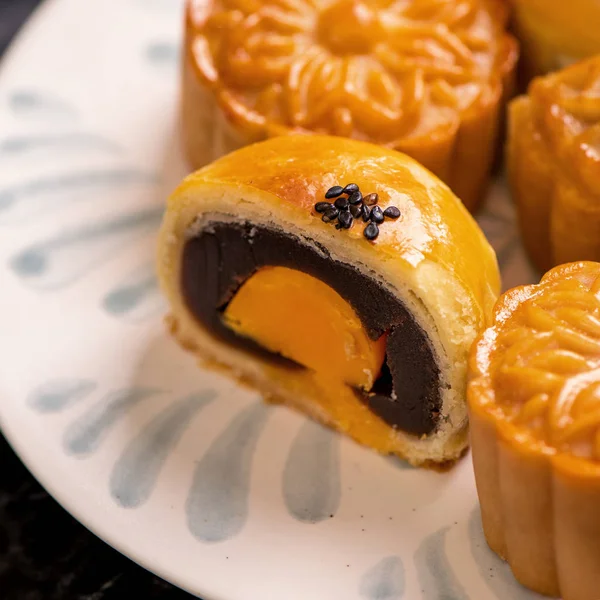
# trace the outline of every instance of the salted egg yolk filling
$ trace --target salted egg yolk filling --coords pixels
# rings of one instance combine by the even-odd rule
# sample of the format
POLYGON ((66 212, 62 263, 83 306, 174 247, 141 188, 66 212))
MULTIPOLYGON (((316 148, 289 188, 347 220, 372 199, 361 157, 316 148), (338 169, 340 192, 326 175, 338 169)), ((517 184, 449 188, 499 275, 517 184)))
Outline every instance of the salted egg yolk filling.
POLYGON ((263 267, 244 283, 230 302, 224 313, 225 323, 238 334, 253 339, 267 349, 290 359, 334 381, 369 390, 379 375, 385 358, 385 334, 375 341, 371 340, 353 308, 333 289, 322 281, 298 270, 282 267, 263 267))

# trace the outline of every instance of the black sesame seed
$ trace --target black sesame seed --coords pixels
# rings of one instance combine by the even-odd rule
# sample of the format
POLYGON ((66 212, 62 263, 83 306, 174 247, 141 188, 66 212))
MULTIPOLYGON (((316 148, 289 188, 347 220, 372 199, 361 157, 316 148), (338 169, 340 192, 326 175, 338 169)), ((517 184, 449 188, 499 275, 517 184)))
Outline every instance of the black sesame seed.
POLYGON ((339 212, 339 210, 335 208, 331 208, 326 211, 323 215, 322 220, 327 223, 333 221, 338 218, 339 212))
POLYGON ((400 215, 400 211, 397 207, 393 206, 388 206, 383 212, 384 216, 389 218, 396 219, 401 216, 400 215))
POLYGON ((328 202, 319 202, 315 204, 315 208, 316 212, 321 213, 325 213, 328 209, 333 208, 332 204, 328 202))
POLYGON ((351 184, 347 184, 343 189, 342 192, 347 194, 351 194, 358 191, 359 190, 359 186, 358 185, 354 183, 349 183, 351 184))
POLYGON ((349 202, 347 197, 338 197, 335 201, 335 207, 339 209, 344 209, 348 207, 349 202))
POLYGON ((349 229, 353 224, 353 219, 352 215, 348 212, 342 212, 344 213, 340 213, 338 220, 339 220, 339 224, 344 228, 349 229))
POLYGON ((367 205, 363 205, 362 212, 362 218, 364 222, 368 222, 370 220, 371 210, 367 205))
POLYGON ((325 193, 325 198, 329 199, 332 198, 336 198, 342 194, 344 190, 345 189, 340 186, 333 186, 327 190, 326 195, 325 193))
POLYGON ((358 218, 362 215, 363 205, 361 204, 357 204, 359 205, 354 205, 350 206, 350 213, 351 213, 353 217, 358 218))
POLYGON ((383 223, 383 212, 379 206, 374 206, 371 210, 371 221, 373 221, 373 223, 377 223, 379 226, 379 223, 383 223))
POLYGON ((379 199, 377 193, 370 193, 372 194, 368 194, 364 199, 365 204, 370 206, 375 205, 377 204, 379 199))
POLYGON ((374 240, 378 237, 379 233, 379 229, 377 225, 375 223, 371 222, 365 228, 363 233, 364 237, 368 239, 369 240, 374 240))
POLYGON ((352 193, 351 193, 349 197, 348 198, 349 203, 353 205, 361 203, 363 199, 361 192, 360 191, 356 191, 352 193))
POLYGON ((341 230, 343 226, 342 225, 342 224, 338 222, 338 223, 335 224, 335 229, 337 230, 341 230))
POLYGON ((371 211, 371 215, 370 217, 371 221, 377 224, 382 223, 384 220, 383 212, 379 206, 374 206, 371 211))

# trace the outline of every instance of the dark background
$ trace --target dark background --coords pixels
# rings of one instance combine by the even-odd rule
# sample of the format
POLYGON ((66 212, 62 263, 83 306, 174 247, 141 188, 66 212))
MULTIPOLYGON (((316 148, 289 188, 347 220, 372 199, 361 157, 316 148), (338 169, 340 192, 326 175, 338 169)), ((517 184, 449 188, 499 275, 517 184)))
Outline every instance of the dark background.
MULTIPOLYGON (((102 542, 76 521, 54 501, 28 472, 0 433, 0 600, 192 600, 192 596, 179 590, 141 568, 102 542)), ((12 38, 39 0, 0 0, 0 58, 12 38)))

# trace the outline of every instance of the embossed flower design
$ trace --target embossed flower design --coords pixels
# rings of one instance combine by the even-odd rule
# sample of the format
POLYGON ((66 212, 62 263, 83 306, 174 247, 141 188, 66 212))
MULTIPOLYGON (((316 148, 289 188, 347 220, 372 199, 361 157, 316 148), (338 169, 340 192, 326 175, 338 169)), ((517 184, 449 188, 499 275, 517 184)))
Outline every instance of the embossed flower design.
POLYGON ((503 34, 504 9, 494 0, 222 0, 217 3, 195 0, 190 13, 195 29, 193 47, 196 65, 205 84, 217 91, 221 106, 231 115, 242 117, 247 124, 263 127, 316 131, 369 139, 392 145, 400 139, 424 136, 440 128, 455 130, 466 112, 476 104, 485 105, 500 87, 507 51, 503 34))
POLYGON ((588 263, 591 267, 581 269, 582 275, 548 283, 549 289, 532 297, 515 326, 502 332, 498 337, 499 353, 502 357, 497 366, 496 379, 503 390, 510 390, 510 398, 503 395, 506 410, 512 411, 509 416, 516 425, 526 427, 537 438, 545 441, 559 452, 569 450, 576 455, 600 461, 600 281, 593 263, 588 263))

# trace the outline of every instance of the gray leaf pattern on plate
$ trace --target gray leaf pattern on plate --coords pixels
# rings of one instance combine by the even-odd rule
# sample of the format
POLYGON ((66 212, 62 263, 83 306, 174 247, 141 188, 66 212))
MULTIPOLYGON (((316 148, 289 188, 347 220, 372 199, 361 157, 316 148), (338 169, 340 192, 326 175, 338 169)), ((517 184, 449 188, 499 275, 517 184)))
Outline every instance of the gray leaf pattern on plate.
POLYGON ((41 413, 54 413, 59 412, 74 405, 78 402, 84 399, 97 387, 95 382, 91 380, 73 378, 51 381, 35 389, 28 397, 28 404, 35 410, 41 413))
POLYGON ((102 300, 102 306, 107 313, 115 317, 125 318, 133 322, 141 322, 166 312, 166 304, 160 293, 153 263, 147 262, 128 274, 114 287, 108 291, 102 300))
POLYGON ((445 527, 427 536, 422 542, 414 556, 414 560, 424 600, 470 600, 463 587, 459 582, 449 562, 445 548, 446 536, 450 528, 445 527))
POLYGON ((69 231, 42 242, 36 243, 22 250, 10 260, 10 267, 14 273, 31 286, 41 290, 54 290, 73 282, 93 268, 102 264, 140 237, 154 232, 162 214, 162 209, 153 208, 109 219, 94 225, 88 225, 69 231))
POLYGON ((252 461, 256 445, 269 416, 270 408, 261 402, 242 410, 209 448, 198 462, 186 506, 188 526, 192 534, 201 542, 221 542, 232 537, 241 531, 247 519, 252 461))
POLYGON ((140 388, 133 388, 114 392, 103 398, 69 426, 64 435, 64 449, 71 455, 81 457, 87 456, 97 450, 102 440, 110 430, 128 411, 141 402, 157 394, 159 390, 140 388))
POLYGON ((316 523, 332 517, 337 511, 341 498, 339 456, 339 435, 314 422, 308 420, 302 426, 292 444, 286 463, 283 476, 283 494, 286 505, 291 515, 300 521, 308 523, 316 523))
POLYGON ((126 508, 136 508, 142 505, 149 497, 156 484, 162 468, 167 459, 174 449, 177 443, 196 415, 200 411, 216 397, 216 393, 212 390, 188 396, 175 402, 153 419, 147 427, 131 441, 114 466, 110 480, 111 495, 117 503, 126 508))
POLYGON ((362 599, 369 600, 400 600, 404 597, 405 585, 405 576, 403 563, 399 557, 395 556, 390 556, 382 559, 374 565, 362 576, 359 587, 359 592, 362 599))

